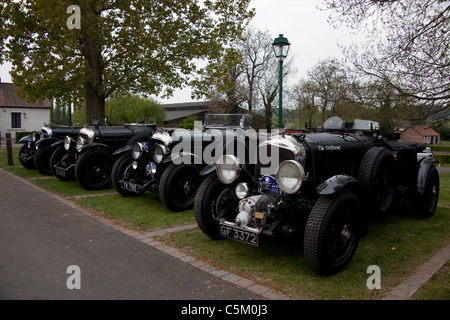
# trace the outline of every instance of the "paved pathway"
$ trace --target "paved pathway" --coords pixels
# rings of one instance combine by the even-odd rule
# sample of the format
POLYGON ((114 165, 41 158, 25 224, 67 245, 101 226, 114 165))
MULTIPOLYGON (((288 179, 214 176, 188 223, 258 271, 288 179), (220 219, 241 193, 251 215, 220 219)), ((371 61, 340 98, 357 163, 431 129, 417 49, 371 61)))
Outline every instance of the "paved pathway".
POLYGON ((53 194, 27 181, 0 169, 0 259, 0 299, 106 299, 197 300, 244 300, 283 299, 283 297, 265 287, 231 273, 216 269, 159 242, 154 240, 151 234, 144 235, 113 224, 108 220, 93 216, 72 202, 53 194), (67 273, 68 267, 74 265, 79 266, 81 273, 81 289, 68 290, 67 282, 72 273, 67 273))

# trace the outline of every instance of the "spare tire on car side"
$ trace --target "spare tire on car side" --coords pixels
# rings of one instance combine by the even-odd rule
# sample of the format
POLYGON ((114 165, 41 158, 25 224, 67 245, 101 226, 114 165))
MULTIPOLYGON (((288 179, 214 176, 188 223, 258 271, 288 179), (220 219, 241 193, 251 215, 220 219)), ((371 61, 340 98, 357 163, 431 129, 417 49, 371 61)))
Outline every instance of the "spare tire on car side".
POLYGON ((360 164, 358 172, 358 180, 365 186, 367 194, 368 206, 370 217, 376 220, 383 218, 387 212, 391 209, 394 203, 396 190, 396 177, 395 162, 393 154, 386 148, 382 147, 373 147, 366 152, 360 164))

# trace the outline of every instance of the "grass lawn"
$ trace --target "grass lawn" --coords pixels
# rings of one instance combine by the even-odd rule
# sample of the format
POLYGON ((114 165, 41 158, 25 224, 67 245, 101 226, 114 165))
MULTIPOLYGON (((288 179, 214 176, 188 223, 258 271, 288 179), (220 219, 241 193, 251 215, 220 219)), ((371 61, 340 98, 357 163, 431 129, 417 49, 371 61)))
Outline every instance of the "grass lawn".
POLYGON ((136 197, 124 197, 117 193, 116 194, 99 197, 79 198, 73 201, 93 211, 102 213, 106 217, 122 224, 127 227, 135 229, 141 232, 146 232, 189 224, 195 223, 194 215, 192 210, 180 212, 171 212, 161 203, 157 194, 150 193, 146 193, 142 196, 136 197))
MULTIPOLYGON (((301 243, 288 243, 284 241, 269 241, 263 239, 259 247, 255 247, 231 240, 211 240, 197 229, 168 234, 157 239, 220 269, 228 271, 249 279, 296 299, 380 299, 393 289, 402 281, 413 274, 424 263, 450 241, 450 173, 440 173, 441 186, 439 206, 434 216, 430 219, 420 220, 410 217, 406 208, 402 208, 379 222, 371 224, 368 235, 361 240, 354 258, 345 270, 338 274, 330 277, 318 276, 307 267, 301 248, 301 243), (365 284, 369 276, 366 272, 369 265, 378 265, 381 269, 381 290, 369 290, 365 284)), ((124 197, 115 192, 113 188, 93 192, 85 190, 75 181, 62 182, 54 177, 44 177, 36 170, 28 170, 20 166, 17 156, 19 147, 15 147, 14 166, 6 166, 6 147, 0 147, 0 167, 27 180, 73 201, 89 210, 143 233, 160 229, 195 223, 194 215, 192 210, 177 213, 167 210, 160 201, 157 194, 147 193, 138 197, 124 197)), ((449 286, 449 267, 447 263, 413 298, 426 300, 433 299, 450 299, 449 286)))

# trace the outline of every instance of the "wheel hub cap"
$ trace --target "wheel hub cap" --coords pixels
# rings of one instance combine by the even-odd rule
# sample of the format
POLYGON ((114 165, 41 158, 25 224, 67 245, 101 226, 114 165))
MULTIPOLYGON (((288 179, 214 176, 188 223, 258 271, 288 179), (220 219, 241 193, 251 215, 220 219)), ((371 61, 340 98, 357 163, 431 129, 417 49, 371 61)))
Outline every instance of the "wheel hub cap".
POLYGON ((341 235, 344 242, 345 243, 347 242, 351 235, 350 231, 347 226, 348 225, 344 225, 344 226, 341 232, 341 235))
POLYGON ((184 188, 184 192, 187 194, 190 192, 191 188, 189 182, 186 182, 183 188, 184 188))

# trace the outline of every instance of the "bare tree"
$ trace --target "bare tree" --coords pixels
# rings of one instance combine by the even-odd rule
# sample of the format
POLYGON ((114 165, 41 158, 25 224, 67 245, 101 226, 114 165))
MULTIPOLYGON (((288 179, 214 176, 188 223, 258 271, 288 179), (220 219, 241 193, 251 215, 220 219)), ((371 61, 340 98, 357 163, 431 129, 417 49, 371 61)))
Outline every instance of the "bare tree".
POLYGON ((272 47, 272 40, 268 31, 262 31, 251 28, 247 28, 244 34, 244 39, 240 45, 240 50, 243 60, 243 69, 245 78, 245 82, 248 90, 246 100, 249 112, 252 112, 254 104, 257 103, 258 97, 258 87, 264 76, 267 67, 275 63, 275 59, 272 47))
POLYGON ((312 104, 310 108, 318 108, 321 113, 321 119, 323 123, 329 114, 336 115, 338 107, 345 102, 346 96, 347 81, 345 67, 336 59, 328 59, 324 60, 321 60, 312 68, 307 72, 307 80, 304 84, 300 83, 301 87, 296 90, 301 94, 299 98, 305 103, 305 95, 309 95, 306 102, 308 104, 312 104))
MULTIPOLYGON (((208 81, 198 81, 202 83, 215 83, 209 89, 207 97, 212 103, 213 110, 223 112, 236 112, 241 108, 253 113, 259 109, 264 109, 266 121, 266 127, 270 128, 273 115, 273 101, 278 97, 279 79, 279 64, 273 51, 272 44, 273 40, 268 32, 249 28, 244 31, 243 37, 234 43, 232 48, 227 48, 227 53, 211 63, 204 69, 203 77, 209 79, 208 81)), ((287 80, 289 75, 294 74, 293 61, 295 55, 291 55, 284 63, 283 72, 283 79, 287 80)))
POLYGON ((329 21, 336 26, 342 23, 358 31, 367 31, 369 42, 364 45, 354 45, 343 49, 345 55, 360 72, 378 79, 397 91, 402 95, 411 97, 417 106, 417 112, 413 114, 413 119, 418 120, 434 115, 447 118, 450 114, 450 59, 449 55, 450 45, 450 1, 440 0, 418 0, 414 1, 402 0, 357 0, 353 1, 339 0, 323 0, 326 8, 333 11, 329 21))

